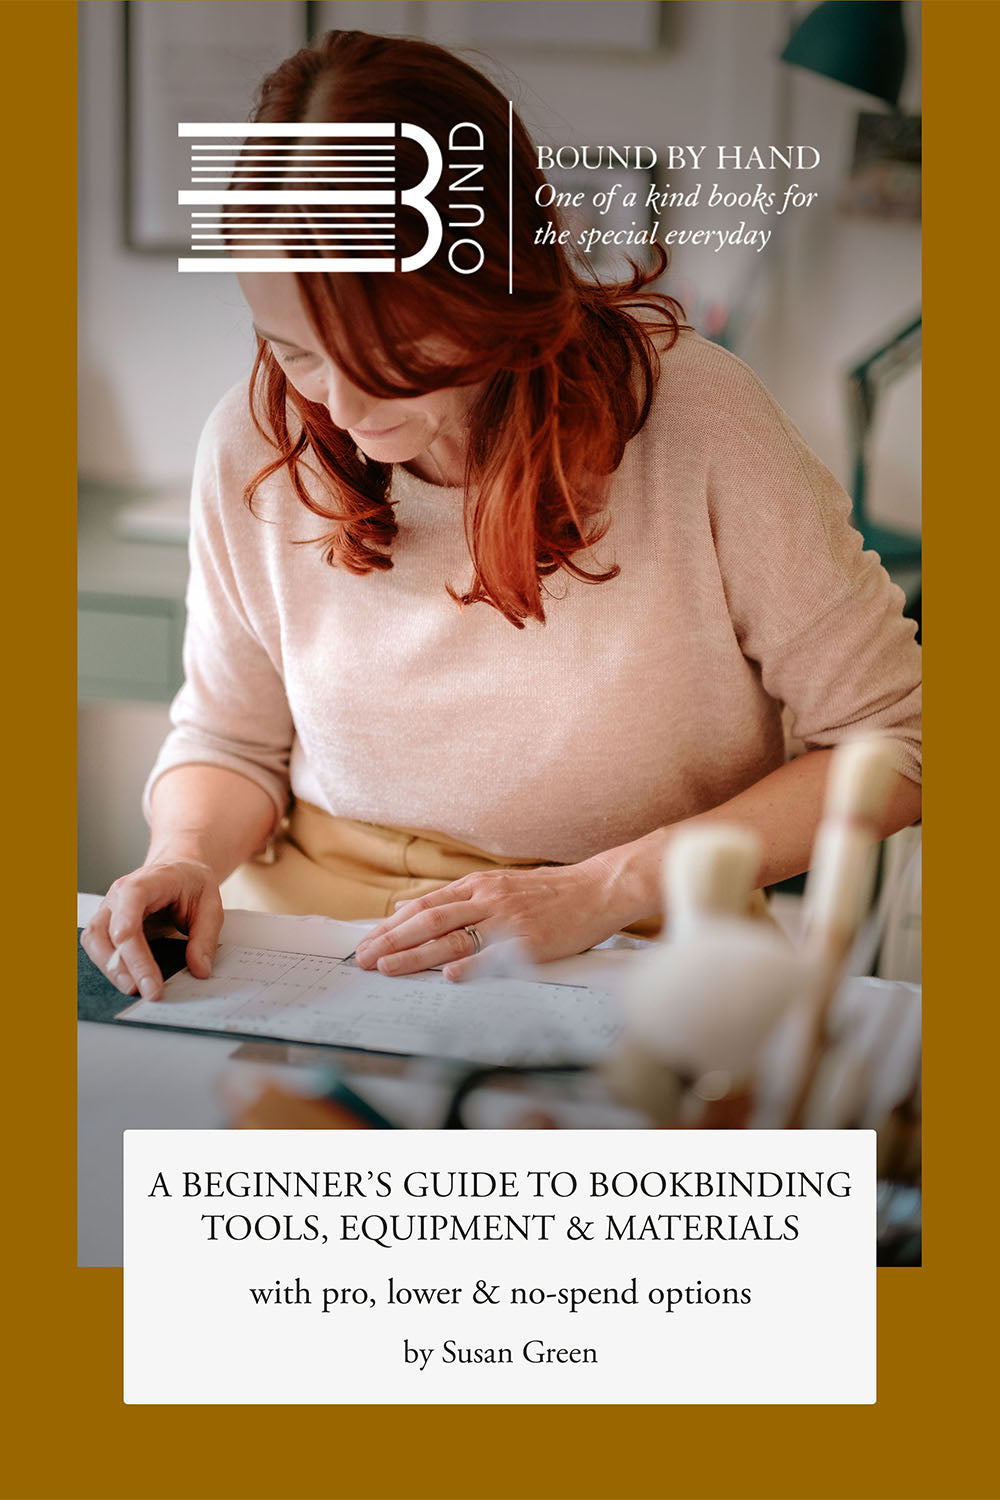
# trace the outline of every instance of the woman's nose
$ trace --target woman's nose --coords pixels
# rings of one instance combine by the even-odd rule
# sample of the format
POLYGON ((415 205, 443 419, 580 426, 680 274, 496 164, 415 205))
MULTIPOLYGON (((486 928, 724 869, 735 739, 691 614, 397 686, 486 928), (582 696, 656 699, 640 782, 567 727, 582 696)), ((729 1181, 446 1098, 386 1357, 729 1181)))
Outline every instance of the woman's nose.
POLYGON ((331 364, 327 367, 326 380, 325 403, 335 425, 343 429, 362 427, 365 418, 378 404, 378 399, 357 387, 335 366, 331 364))

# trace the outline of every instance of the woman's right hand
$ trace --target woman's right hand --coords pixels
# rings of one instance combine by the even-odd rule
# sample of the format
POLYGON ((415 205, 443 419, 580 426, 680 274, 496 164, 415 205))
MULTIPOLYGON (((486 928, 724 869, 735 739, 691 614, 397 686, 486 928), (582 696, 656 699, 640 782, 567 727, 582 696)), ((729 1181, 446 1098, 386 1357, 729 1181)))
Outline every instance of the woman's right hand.
POLYGON ((218 944, 223 916, 218 880, 209 865, 188 857, 152 862, 115 881, 81 935, 81 945, 94 963, 125 995, 140 994, 144 999, 155 1000, 162 994, 163 977, 153 957, 145 932, 145 921, 156 914, 188 935, 186 960, 189 971, 199 978, 208 978, 218 944))

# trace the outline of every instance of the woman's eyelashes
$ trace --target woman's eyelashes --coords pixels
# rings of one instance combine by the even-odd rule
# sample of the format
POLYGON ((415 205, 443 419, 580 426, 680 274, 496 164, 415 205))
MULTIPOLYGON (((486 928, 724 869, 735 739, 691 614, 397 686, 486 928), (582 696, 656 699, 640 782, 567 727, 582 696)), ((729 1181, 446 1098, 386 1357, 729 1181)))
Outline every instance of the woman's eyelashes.
POLYGON ((276 347, 272 344, 272 351, 281 363, 285 365, 300 363, 314 357, 306 352, 302 351, 298 352, 290 352, 276 347))

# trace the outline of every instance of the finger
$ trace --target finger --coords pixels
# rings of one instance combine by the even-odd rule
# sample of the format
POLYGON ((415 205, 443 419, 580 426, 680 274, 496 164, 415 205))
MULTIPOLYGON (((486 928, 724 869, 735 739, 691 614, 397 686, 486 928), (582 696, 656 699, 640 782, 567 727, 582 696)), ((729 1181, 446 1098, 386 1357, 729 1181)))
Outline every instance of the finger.
POLYGON ((116 946, 115 952, 118 957, 118 963, 110 976, 124 993, 138 993, 143 999, 158 1000, 162 991, 162 976, 144 938, 140 937, 116 946))
POLYGON ((363 952, 389 932, 413 915, 417 911, 425 909, 423 898, 417 898, 398 905, 393 914, 379 923, 368 932, 357 945, 356 955, 363 952))
MULTIPOLYGON (((476 952, 474 940, 463 926, 447 933, 442 937, 399 952, 395 952, 377 960, 377 968, 380 973, 388 975, 399 975, 412 973, 469 958, 476 952)), ((479 929, 481 942, 485 944, 487 938, 480 925, 479 929)))
POLYGON ((465 978, 470 976, 474 969, 477 954, 473 953, 468 957, 445 965, 443 969, 443 976, 451 982, 460 982, 465 978))
POLYGON ((116 946, 112 951, 106 967, 107 974, 124 994, 131 995, 136 993, 138 985, 124 958, 120 949, 116 946))
POLYGON ((143 930, 144 917, 150 912, 161 909, 172 898, 162 899, 155 886, 151 889, 143 883, 136 882, 117 894, 112 904, 112 911, 109 923, 109 935, 116 948, 120 950, 120 958, 144 999, 155 1000, 160 998, 163 982, 161 973, 153 957, 143 930))
POLYGON ((80 934, 80 942, 86 952, 98 963, 97 955, 106 944, 109 952, 115 946, 109 941, 108 930, 110 912, 107 906, 102 902, 92 918, 83 927, 80 934))
POLYGON ((373 968, 381 957, 406 950, 472 924, 483 917, 484 909, 481 902, 453 901, 446 905, 438 904, 404 915, 394 927, 378 936, 372 933, 356 951, 356 958, 362 968, 373 968))
POLYGON ((468 897, 468 889, 465 883, 467 877, 462 877, 461 880, 442 887, 423 896, 409 899, 396 905, 395 912, 375 926, 359 943, 356 952, 360 952, 418 912, 435 907, 459 901, 468 897))
POLYGON ((222 901, 217 891, 206 891, 198 901, 190 926, 186 954, 186 961, 189 969, 197 978, 207 978, 211 975, 213 961, 217 950, 223 919, 222 901))
POLYGON ((134 995, 138 989, 136 981, 119 948, 113 947, 104 968, 107 975, 124 995, 134 995))
POLYGON ((136 988, 133 978, 119 950, 109 937, 107 928, 109 915, 107 909, 102 909, 80 934, 81 945, 92 961, 124 994, 134 993, 136 988))
POLYGON ((355 954, 362 967, 373 967, 377 958, 387 953, 399 951, 420 942, 441 936, 459 926, 463 926, 484 915, 483 903, 460 898, 452 887, 448 887, 448 901, 441 900, 442 892, 434 892, 431 897, 415 899, 366 935, 358 945, 355 954))

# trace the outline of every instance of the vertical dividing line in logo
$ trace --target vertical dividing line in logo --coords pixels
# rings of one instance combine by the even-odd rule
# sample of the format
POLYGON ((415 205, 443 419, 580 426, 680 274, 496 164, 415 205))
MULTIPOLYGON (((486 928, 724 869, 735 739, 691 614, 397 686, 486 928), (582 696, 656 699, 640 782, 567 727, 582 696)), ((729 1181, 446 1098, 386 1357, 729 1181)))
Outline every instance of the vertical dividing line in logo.
MULTIPOLYGON (((419 127, 383 122, 356 124, 326 122, 310 124, 276 123, 178 124, 178 137, 191 138, 191 188, 179 191, 178 204, 191 206, 191 254, 178 260, 179 271, 360 271, 385 272, 415 268, 424 252, 400 261, 396 253, 395 222, 398 204, 411 202, 420 210, 420 189, 399 193, 395 180, 396 133, 418 139, 428 154, 428 174, 420 188, 428 191, 440 174, 440 151, 419 127), (259 187, 259 183, 275 182, 275 187, 259 187), (234 260, 231 250, 244 252, 234 260)), ((430 257, 440 240, 440 226, 426 259, 430 257)), ((425 212, 431 243, 434 239, 434 225, 425 212)))
POLYGON ((513 294, 513 105, 512 100, 508 100, 508 294, 513 294))

